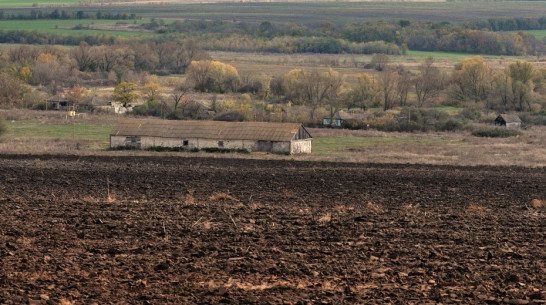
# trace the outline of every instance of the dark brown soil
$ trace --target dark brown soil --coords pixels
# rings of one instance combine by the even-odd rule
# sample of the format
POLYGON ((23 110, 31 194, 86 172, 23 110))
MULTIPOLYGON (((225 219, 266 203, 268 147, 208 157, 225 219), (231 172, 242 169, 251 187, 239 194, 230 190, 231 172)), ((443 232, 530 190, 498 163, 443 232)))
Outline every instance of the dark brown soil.
POLYGON ((359 164, 174 157, 121 157, 23 156, 0 156, 0 303, 5 304, 121 304, 212 304, 216 303, 299 304, 426 304, 546 304, 546 209, 531 204, 533 199, 546 200, 546 169, 359 164))

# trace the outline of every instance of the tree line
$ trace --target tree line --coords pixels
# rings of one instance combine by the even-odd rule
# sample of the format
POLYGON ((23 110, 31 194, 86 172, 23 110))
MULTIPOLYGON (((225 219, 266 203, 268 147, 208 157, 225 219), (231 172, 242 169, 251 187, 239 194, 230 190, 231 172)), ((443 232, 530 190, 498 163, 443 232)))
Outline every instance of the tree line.
MULTIPOLYGON (((500 55, 527 55, 540 56, 545 53, 546 43, 525 32, 508 32, 477 28, 467 25, 459 25, 442 22, 438 23, 403 20, 396 22, 367 22, 339 25, 329 22, 318 22, 312 25, 303 25, 292 23, 282 25, 265 22, 258 24, 251 24, 239 22, 194 20, 177 21, 169 23, 154 19, 142 25, 143 29, 153 30, 158 34, 146 40, 158 43, 169 41, 182 42, 188 39, 198 41, 204 49, 211 50, 289 53, 321 53, 338 54, 342 53, 365 54, 383 53, 393 55, 405 54, 408 50, 435 51, 500 55)), ((90 45, 115 44, 124 43, 126 39, 109 35, 62 34, 31 31, 0 31, 0 43, 54 44, 77 45, 83 40, 90 45)), ((542 26, 542 19, 537 19, 536 23, 542 26)))
MULTIPOLYGON (((263 51, 289 53, 309 52, 316 53, 352 53, 371 54, 375 53, 402 54, 408 49, 412 50, 475 53, 498 55, 541 55, 544 51, 544 42, 525 32, 505 32, 484 28, 476 28, 465 24, 460 25, 443 22, 438 23, 403 20, 396 22, 386 22, 382 21, 355 23, 340 25, 329 22, 318 22, 312 25, 302 25, 295 23, 280 25, 267 22, 256 24, 223 21, 185 20, 151 27, 159 33, 169 33, 174 32, 193 37, 205 37, 209 39, 200 39, 208 49, 229 49, 235 51, 263 51), (371 51, 368 46, 382 42, 382 46, 371 51)), ((546 19, 529 19, 541 29, 546 26, 542 24, 546 19)), ((490 19, 491 23, 503 24, 503 20, 490 19)))
MULTIPOLYGON (((91 46, 83 42, 77 47, 71 49, 49 46, 38 48, 24 46, 0 51, 0 103, 3 107, 30 106, 43 99, 36 96, 39 92, 26 85, 43 88, 51 95, 62 92, 80 102, 82 93, 87 88, 106 85, 117 86, 112 99, 128 105, 138 96, 147 102, 135 109, 135 113, 157 115, 173 118, 201 118, 208 117, 201 103, 183 98, 190 91, 219 94, 230 93, 239 93, 249 101, 262 101, 259 108, 266 112, 270 111, 269 104, 300 106, 307 110, 306 121, 314 122, 321 118, 316 115, 325 109, 332 116, 341 109, 361 109, 380 108, 385 111, 397 107, 415 107, 420 109, 438 105, 450 105, 471 109, 483 109, 497 112, 524 111, 539 113, 546 111, 546 69, 540 69, 525 61, 516 61, 501 69, 493 69, 479 56, 468 58, 455 65, 450 71, 441 70, 430 57, 413 71, 390 62, 390 57, 384 54, 375 54, 367 66, 374 69, 365 70, 350 81, 334 69, 318 70, 293 69, 284 75, 240 75, 236 68, 228 64, 212 60, 195 42, 189 41, 183 45, 172 42, 158 43, 131 43, 108 46, 91 46), (156 80, 150 82, 150 74, 184 73, 185 82, 176 84, 169 97, 156 80)), ((248 117, 248 105, 243 103, 233 107, 237 111, 230 113, 236 117, 248 117)), ((230 108, 211 101, 213 111, 230 108)))
POLYGON ((29 13, 7 13, 3 10, 0 10, 0 20, 41 20, 45 19, 60 20, 72 20, 93 19, 102 20, 100 19, 113 20, 132 20, 137 19, 136 14, 121 13, 103 12, 99 10, 96 12, 86 12, 82 10, 76 11, 69 11, 56 9, 51 11, 47 10, 32 9, 29 13))

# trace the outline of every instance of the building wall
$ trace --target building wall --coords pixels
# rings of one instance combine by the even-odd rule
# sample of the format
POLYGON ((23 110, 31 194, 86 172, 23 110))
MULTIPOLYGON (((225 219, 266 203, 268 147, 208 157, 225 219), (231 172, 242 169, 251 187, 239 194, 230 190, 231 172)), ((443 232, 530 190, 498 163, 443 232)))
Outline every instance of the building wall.
POLYGON ((115 136, 111 136, 111 147, 124 147, 128 146, 136 148, 145 149, 152 147, 184 147, 188 149, 199 148, 197 149, 208 148, 243 149, 251 151, 266 151, 278 153, 311 153, 311 140, 301 140, 289 142, 251 141, 253 140, 222 140, 200 139, 182 139, 172 138, 150 137, 137 137, 115 136))
POLYGON ((312 143, 311 139, 305 139, 303 140, 298 140, 292 141, 291 145, 290 154, 312 153, 312 143))
POLYGON ((522 123, 516 122, 512 123, 506 123, 506 128, 509 129, 519 129, 521 124, 522 123))

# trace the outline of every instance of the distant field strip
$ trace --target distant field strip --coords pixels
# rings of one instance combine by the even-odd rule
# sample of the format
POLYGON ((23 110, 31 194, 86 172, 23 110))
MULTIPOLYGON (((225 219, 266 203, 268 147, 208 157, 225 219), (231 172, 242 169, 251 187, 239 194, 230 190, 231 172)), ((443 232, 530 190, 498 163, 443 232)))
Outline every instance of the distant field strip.
MULTIPOLYGON (((73 11, 96 12, 99 8, 102 12, 111 13, 124 13, 153 18, 238 21, 252 23, 260 23, 264 21, 281 24, 289 22, 296 22, 302 24, 314 24, 318 21, 329 21, 341 24, 376 20, 395 21, 402 19, 439 22, 445 21, 458 23, 490 18, 513 18, 517 17, 538 18, 546 15, 546 7, 542 1, 523 1, 483 2, 434 2, 430 3, 412 2, 315 2, 308 3, 298 2, 244 3, 175 4, 171 3, 148 5, 144 3, 119 4, 113 3, 108 5, 92 6, 78 5, 63 7, 62 10, 73 11)), ((26 1, 20 2, 10 0, 0 2, 0 8, 6 8, 24 5, 28 6, 35 2, 40 5, 48 3, 78 3, 78 1, 26 1)))
POLYGON ((77 20, 58 20, 4 20, 0 21, 0 30, 8 31, 17 30, 21 30, 43 32, 72 35, 79 34, 85 34, 94 35, 101 34, 128 37, 137 37, 145 35, 153 35, 153 33, 146 33, 135 31, 123 31, 94 29, 71 29, 78 25, 87 26, 91 26, 94 24, 108 24, 112 25, 118 22, 131 23, 135 21, 119 20, 93 20, 89 19, 77 20))
MULTIPOLYGON (((24 1, 14 0, 3 0, 1 1, 0 2, 0 8, 7 7, 26 7, 39 6, 56 5, 73 4, 77 4, 82 3, 85 1, 77 0, 40 0, 28 1, 22 0, 24 1)), ((84 2, 98 2, 96 1, 90 1, 88 0, 84 2)))

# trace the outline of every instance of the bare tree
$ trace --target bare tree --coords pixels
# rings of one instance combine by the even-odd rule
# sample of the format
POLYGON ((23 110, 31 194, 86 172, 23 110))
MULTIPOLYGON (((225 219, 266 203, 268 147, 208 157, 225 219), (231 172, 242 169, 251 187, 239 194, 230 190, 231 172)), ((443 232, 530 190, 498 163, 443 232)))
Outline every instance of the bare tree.
POLYGON ((388 55, 384 54, 373 54, 371 62, 372 66, 378 71, 382 71, 389 65, 390 59, 388 55))
POLYGON ((17 48, 10 49, 8 52, 9 59, 10 61, 19 65, 28 65, 32 63, 37 59, 40 54, 40 50, 36 48, 32 48, 26 45, 22 45, 17 48))
MULTIPOLYGON (((330 105, 331 112, 332 111, 339 108, 340 101, 339 96, 339 92, 344 80, 337 72, 330 68, 329 68, 327 72, 321 73, 315 70, 306 74, 304 84, 304 93, 310 106, 310 119, 314 121, 314 115, 317 108, 322 105, 326 104, 330 105)), ((336 113, 337 109, 332 115, 336 113)))
POLYGON ((156 45, 155 50, 158 60, 158 69, 166 69, 174 65, 176 61, 176 54, 178 47, 177 43, 171 42, 166 42, 156 45))
POLYGON ((405 69, 401 64, 398 68, 398 80, 396 88, 396 93, 398 100, 400 106, 406 106, 407 104, 409 92, 411 87, 412 83, 411 73, 405 69))
POLYGON ((184 113, 186 107, 190 100, 186 98, 183 98, 190 92, 191 88, 184 83, 179 85, 172 91, 171 95, 174 105, 173 110, 174 108, 174 112, 176 112, 179 106, 182 106, 182 112, 184 113))
POLYGON ((80 71, 85 71, 90 70, 93 63, 93 57, 91 51, 91 47, 84 41, 82 41, 77 48, 75 48, 72 52, 72 56, 75 60, 80 71))
POLYGON ((156 53, 155 53, 150 45, 145 43, 131 43, 130 47, 134 54, 133 59, 133 66, 136 71, 150 71, 155 69, 158 64, 159 60, 156 53))
POLYGON ((433 66, 434 61, 434 57, 427 57, 424 63, 419 66, 420 74, 414 77, 414 86, 416 94, 417 100, 417 106, 421 107, 425 105, 432 99, 436 97, 442 90, 444 86, 445 82, 445 76, 438 68, 433 66))
POLYGON ((379 91, 381 93, 384 105, 384 110, 391 109, 394 105, 398 80, 398 72, 389 67, 382 70, 378 77, 379 91))

